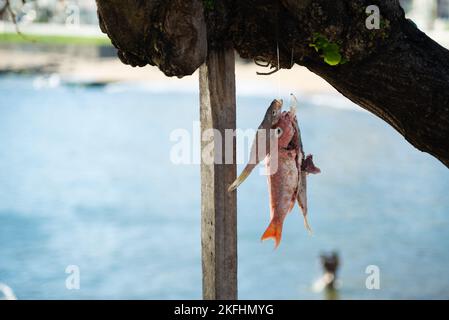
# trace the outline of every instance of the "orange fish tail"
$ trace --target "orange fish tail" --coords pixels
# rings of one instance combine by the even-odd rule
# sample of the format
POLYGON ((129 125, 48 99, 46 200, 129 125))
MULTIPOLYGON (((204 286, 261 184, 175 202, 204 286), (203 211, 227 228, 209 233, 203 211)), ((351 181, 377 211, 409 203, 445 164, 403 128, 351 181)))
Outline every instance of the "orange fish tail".
POLYGON ((262 236, 261 240, 263 241, 269 239, 274 239, 275 241, 275 247, 276 249, 279 245, 281 240, 282 234, 282 223, 276 220, 272 220, 270 224, 262 236))

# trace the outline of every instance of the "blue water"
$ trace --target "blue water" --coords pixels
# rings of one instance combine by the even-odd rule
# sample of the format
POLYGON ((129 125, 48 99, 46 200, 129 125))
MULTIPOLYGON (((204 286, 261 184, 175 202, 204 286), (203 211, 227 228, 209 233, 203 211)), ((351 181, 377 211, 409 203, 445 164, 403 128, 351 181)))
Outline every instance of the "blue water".
MULTIPOLYGON (((159 299, 201 299, 200 222, 200 181, 198 165, 174 165, 170 160, 170 131, 179 128, 192 129, 192 123, 199 119, 197 94, 157 94, 128 86, 121 89, 64 87, 35 89, 33 77, 0 77, 0 280, 13 288, 19 299, 88 299, 92 298, 159 299), (80 290, 66 290, 67 265, 79 265, 81 277, 80 290)), ((251 299, 322 299, 324 295, 311 290, 312 283, 321 273, 318 256, 323 251, 337 249, 342 257, 340 299, 371 298, 449 298, 449 171, 437 160, 415 149, 383 122, 368 113, 306 104, 300 105, 300 118, 306 151, 312 153, 323 173, 309 178, 310 221, 314 231, 314 236, 307 235, 297 207, 286 221, 281 246, 274 252, 272 243, 258 241, 269 221, 268 196, 265 177, 254 174, 239 188, 238 203, 239 297, 251 299), (365 286, 367 265, 377 265, 380 269, 380 290, 368 290, 365 286)), ((238 101, 238 127, 255 128, 272 98, 240 97, 238 101)))

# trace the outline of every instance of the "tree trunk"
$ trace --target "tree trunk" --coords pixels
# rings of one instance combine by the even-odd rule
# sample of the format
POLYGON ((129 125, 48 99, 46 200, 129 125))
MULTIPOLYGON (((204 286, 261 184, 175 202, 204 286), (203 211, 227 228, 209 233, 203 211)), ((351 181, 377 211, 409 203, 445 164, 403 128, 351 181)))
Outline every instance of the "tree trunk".
POLYGON ((222 49, 210 52, 206 63, 200 67, 200 111, 202 142, 201 148, 202 152, 201 174, 202 254, 203 282, 203 298, 224 300, 237 299, 237 199, 236 192, 228 192, 227 188, 234 180, 236 176, 236 169, 235 138, 233 133, 236 127, 235 67, 234 49, 222 49), (226 129, 232 133, 231 147, 225 143, 226 129), (216 133, 213 140, 203 140, 213 129, 216 133), (210 152, 213 157, 207 162, 204 157, 210 152), (225 145, 227 152, 233 151, 230 155, 225 153, 225 145))

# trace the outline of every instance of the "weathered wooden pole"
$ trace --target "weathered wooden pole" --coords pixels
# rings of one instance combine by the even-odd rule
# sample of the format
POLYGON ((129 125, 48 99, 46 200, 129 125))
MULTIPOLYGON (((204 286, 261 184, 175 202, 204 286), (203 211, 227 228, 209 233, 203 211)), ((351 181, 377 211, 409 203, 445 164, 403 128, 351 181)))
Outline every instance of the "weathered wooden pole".
POLYGON ((235 60, 233 48, 209 51, 206 63, 201 66, 199 71, 200 93, 200 108, 201 130, 202 135, 209 129, 217 129, 223 140, 219 142, 216 136, 213 141, 201 141, 201 153, 212 151, 217 157, 215 163, 206 163, 202 156, 201 169, 201 216, 203 295, 203 299, 237 299, 237 199, 236 192, 229 193, 227 189, 236 177, 235 137, 232 138, 232 164, 225 164, 225 129, 235 130, 236 126, 235 60))

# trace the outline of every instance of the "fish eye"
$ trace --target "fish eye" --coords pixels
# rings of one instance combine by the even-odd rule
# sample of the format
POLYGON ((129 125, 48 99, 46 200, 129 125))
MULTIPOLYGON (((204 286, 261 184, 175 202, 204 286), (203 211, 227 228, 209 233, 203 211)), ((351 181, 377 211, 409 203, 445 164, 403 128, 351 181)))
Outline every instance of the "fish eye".
POLYGON ((277 111, 275 110, 274 111, 273 109, 272 114, 274 117, 277 113, 277 111))
POLYGON ((278 127, 274 130, 276 130, 275 133, 276 133, 276 137, 280 137, 282 135, 283 131, 280 127, 278 127))

